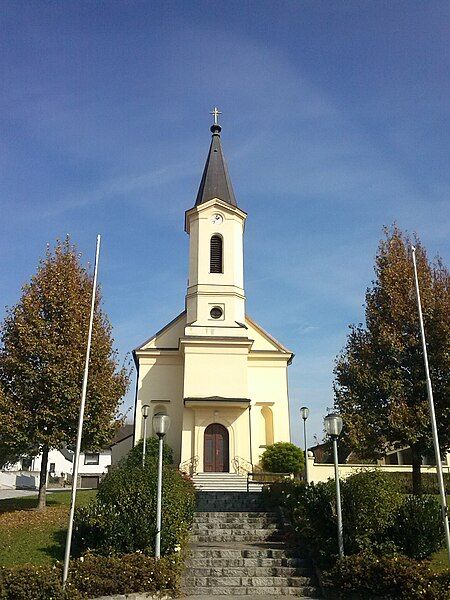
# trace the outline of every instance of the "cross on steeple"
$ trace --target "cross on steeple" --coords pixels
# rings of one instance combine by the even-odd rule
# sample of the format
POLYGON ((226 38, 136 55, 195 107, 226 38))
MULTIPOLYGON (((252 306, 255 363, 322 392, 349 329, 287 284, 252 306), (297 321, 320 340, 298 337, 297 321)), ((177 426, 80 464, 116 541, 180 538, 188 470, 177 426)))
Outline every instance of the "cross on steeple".
POLYGON ((219 111, 217 107, 214 107, 213 111, 209 113, 214 116, 214 125, 218 125, 218 116, 222 114, 223 113, 219 111))

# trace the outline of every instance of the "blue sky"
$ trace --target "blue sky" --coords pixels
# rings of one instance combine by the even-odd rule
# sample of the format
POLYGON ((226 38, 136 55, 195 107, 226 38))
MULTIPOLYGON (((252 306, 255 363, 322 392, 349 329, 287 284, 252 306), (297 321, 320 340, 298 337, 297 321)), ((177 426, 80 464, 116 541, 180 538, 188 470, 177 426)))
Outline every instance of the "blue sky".
POLYGON ((322 419, 332 401, 333 360, 345 343, 349 323, 362 321, 364 294, 373 277, 373 261, 383 225, 396 221, 402 229, 417 231, 432 256, 438 252, 448 263, 450 226, 449 195, 450 4, 446 2, 324 2, 318 1, 92 2, 3 2, 0 20, 0 136, 0 307, 17 303, 22 285, 32 275, 47 243, 70 233, 86 260, 93 258, 96 233, 103 234, 100 274, 105 305, 121 357, 183 310, 188 262, 188 239, 183 230, 184 211, 193 205, 209 145, 210 109, 217 104, 222 111, 222 141, 238 203, 249 214, 245 236, 245 271, 248 314, 297 354, 289 374, 294 442, 300 442, 298 406, 310 406, 310 443, 322 434, 322 419))

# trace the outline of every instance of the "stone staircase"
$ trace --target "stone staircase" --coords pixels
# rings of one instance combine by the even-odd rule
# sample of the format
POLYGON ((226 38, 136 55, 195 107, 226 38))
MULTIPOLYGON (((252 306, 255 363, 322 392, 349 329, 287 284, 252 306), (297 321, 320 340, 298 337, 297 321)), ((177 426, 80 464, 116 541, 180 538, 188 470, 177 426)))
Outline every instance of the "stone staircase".
MULTIPOLYGON (((211 473, 199 473, 194 475, 193 478, 194 485, 198 490, 206 492, 214 491, 233 492, 247 492, 247 477, 236 473, 219 473, 213 472, 211 473)), ((250 491, 261 491, 262 487, 261 485, 252 484, 250 491)))
POLYGON ((185 596, 243 596, 247 595, 268 596, 295 596, 302 599, 319 597, 309 561, 297 551, 286 549, 283 540, 283 534, 277 515, 264 509, 262 494, 249 493, 201 492, 198 496, 197 510, 192 531, 190 552, 183 581, 183 590, 185 596))

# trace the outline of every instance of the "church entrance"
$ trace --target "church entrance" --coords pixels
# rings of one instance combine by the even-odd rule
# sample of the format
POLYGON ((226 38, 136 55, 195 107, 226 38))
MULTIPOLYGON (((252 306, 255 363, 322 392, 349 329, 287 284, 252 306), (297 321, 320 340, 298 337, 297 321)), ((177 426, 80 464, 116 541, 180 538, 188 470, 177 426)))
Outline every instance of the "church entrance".
POLYGON ((216 423, 210 425, 205 429, 204 440, 204 472, 229 472, 229 435, 227 430, 223 425, 216 423))

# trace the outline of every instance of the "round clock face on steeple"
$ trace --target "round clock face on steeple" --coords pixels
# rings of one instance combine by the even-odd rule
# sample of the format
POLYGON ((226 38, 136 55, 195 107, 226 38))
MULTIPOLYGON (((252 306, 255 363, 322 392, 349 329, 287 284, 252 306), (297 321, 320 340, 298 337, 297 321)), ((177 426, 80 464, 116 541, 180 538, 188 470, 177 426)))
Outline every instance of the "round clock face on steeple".
POLYGON ((211 220, 212 224, 216 225, 220 225, 223 221, 223 216, 218 213, 216 213, 212 215, 211 220))

